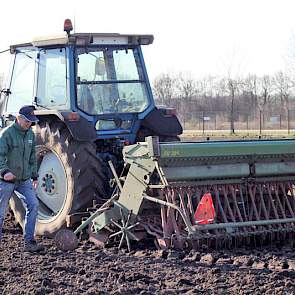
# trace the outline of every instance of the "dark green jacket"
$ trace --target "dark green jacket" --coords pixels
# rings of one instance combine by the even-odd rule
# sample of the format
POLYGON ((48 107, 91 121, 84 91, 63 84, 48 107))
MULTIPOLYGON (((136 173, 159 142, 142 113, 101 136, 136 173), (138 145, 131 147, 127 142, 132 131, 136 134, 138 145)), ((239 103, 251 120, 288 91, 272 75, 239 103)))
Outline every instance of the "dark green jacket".
POLYGON ((23 130, 16 122, 11 125, 3 129, 0 135, 0 177, 3 178, 4 174, 10 171, 15 175, 17 180, 37 179, 37 164, 35 146, 35 136, 31 128, 28 130, 23 130))

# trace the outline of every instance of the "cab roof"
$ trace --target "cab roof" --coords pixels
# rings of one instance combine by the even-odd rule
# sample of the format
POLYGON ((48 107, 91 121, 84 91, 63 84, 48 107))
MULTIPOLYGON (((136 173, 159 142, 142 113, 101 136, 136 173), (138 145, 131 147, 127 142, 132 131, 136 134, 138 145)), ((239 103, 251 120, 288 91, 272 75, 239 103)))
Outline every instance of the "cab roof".
POLYGON ((107 33, 76 33, 70 34, 64 33, 64 34, 52 36, 47 36, 35 38, 29 43, 23 43, 12 45, 10 46, 10 50, 13 51, 17 48, 22 47, 46 47, 62 45, 74 45, 78 46, 99 45, 148 45, 153 43, 154 37, 153 35, 143 35, 129 34, 107 33))

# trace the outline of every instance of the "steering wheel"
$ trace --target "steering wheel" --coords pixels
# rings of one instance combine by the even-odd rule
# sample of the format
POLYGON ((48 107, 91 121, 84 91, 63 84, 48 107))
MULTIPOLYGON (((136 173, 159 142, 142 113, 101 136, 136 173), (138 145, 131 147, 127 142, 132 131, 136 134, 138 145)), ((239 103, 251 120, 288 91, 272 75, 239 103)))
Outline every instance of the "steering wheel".
POLYGON ((132 107, 132 104, 125 99, 123 97, 122 99, 118 99, 118 100, 115 105, 116 105, 117 109, 120 111, 124 112, 131 111, 132 107))

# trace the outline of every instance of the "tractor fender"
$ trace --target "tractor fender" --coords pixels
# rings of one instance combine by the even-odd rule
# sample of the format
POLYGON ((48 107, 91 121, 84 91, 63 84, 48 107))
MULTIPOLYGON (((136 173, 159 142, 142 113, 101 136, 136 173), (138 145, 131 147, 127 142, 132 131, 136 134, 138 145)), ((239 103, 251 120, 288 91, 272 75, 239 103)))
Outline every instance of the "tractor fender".
POLYGON ((78 141, 94 141, 96 138, 96 132, 91 122, 88 121, 84 118, 80 118, 80 120, 78 121, 69 121, 65 120, 64 122, 69 130, 73 138, 78 141))
POLYGON ((176 136, 182 134, 183 130, 183 129, 176 115, 168 115, 162 110, 155 108, 144 118, 141 124, 141 126, 153 131, 154 134, 165 136, 176 136))
POLYGON ((94 141, 96 138, 96 132, 92 123, 80 116, 78 120, 71 120, 67 119, 67 116, 66 116, 68 112, 61 112, 50 110, 37 110, 34 112, 40 121, 40 122, 53 121, 60 121, 66 125, 70 133, 75 140, 80 141, 94 141))

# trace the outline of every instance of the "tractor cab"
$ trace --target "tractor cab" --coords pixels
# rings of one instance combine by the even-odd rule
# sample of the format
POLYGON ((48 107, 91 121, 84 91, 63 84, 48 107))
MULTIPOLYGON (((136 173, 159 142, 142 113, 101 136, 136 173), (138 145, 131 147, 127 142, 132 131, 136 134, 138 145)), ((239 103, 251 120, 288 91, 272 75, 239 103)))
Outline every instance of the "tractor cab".
MULTIPOLYGON (((37 193, 40 204, 36 229, 37 234, 53 233, 66 224, 75 223, 77 216, 81 217, 94 202, 100 203, 109 197, 113 189, 109 184, 113 176, 108 165, 110 159, 119 175, 124 167, 122 149, 126 145, 145 140, 148 135, 160 136, 162 140, 177 140, 182 131, 181 125, 171 109, 158 109, 154 102, 141 49, 141 45, 150 45, 153 41, 153 35, 127 35, 104 33, 71 33, 72 27, 70 20, 66 20, 64 26, 64 34, 56 36, 37 38, 30 42, 10 46, 10 51, 13 56, 13 63, 10 79, 6 89, 2 89, 0 107, 3 128, 13 121, 21 106, 33 104, 37 108, 34 112, 40 121, 33 127, 36 139, 36 149, 39 175, 37 193)), ((16 197, 12 197, 10 205, 18 222, 24 227, 25 205, 16 197)))
POLYGON ((140 47, 141 42, 149 44, 153 41, 153 36, 121 36, 111 35, 109 36, 97 35, 92 37, 92 42, 86 42, 87 46, 76 46, 75 51, 75 77, 76 107, 86 115, 95 118, 96 123, 94 128, 101 134, 105 134, 113 132, 120 133, 125 133, 134 129, 134 125, 138 120, 154 108, 154 105, 140 47), (103 45, 104 41, 111 45, 103 45))
MULTIPOLYGON (((156 127, 148 127, 149 121, 154 121, 155 113, 151 119, 147 119, 148 115, 156 111, 158 116, 165 116, 165 112, 156 109, 142 53, 141 46, 152 44, 153 40, 153 35, 125 35, 109 33, 70 33, 72 26, 69 20, 65 20, 64 35, 36 38, 31 42, 11 46, 10 50, 14 57, 10 81, 2 101, 2 114, 15 115, 21 106, 25 104, 34 104, 37 109, 37 115, 41 116, 55 113, 59 118, 64 117, 63 113, 75 113, 68 116, 84 121, 83 125, 87 130, 91 130, 91 138, 104 139, 119 137, 133 143, 138 138, 138 134, 150 135, 154 132, 146 132, 146 128, 151 130, 156 127), (93 134, 92 130, 96 130, 96 135, 93 134)), ((164 131, 164 135, 177 135, 181 133, 181 126, 177 120, 174 130, 168 133, 164 131)), ((77 135, 80 124, 71 133, 79 140, 85 137, 77 135)), ((161 131, 156 134, 161 136, 161 131)), ((79 133, 85 133, 84 129, 79 133)))

